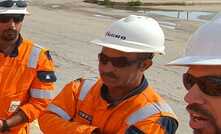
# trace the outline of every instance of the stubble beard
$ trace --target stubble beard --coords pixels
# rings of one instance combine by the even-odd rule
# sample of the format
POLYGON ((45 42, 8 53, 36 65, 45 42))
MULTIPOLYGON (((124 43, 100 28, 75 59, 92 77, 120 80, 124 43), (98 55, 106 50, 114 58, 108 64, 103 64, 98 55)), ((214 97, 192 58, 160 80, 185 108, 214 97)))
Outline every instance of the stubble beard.
POLYGON ((2 41, 7 42, 11 42, 16 40, 18 36, 18 32, 15 30, 10 29, 3 31, 3 32, 0 38, 1 38, 2 41))
MULTIPOLYGON (((207 110, 203 108, 198 104, 191 104, 187 106, 187 109, 194 111, 198 113, 200 113, 208 118, 211 126, 207 126, 213 129, 211 129, 212 131, 212 133, 210 132, 209 134, 221 134, 221 129, 216 122, 217 122, 213 115, 207 110)), ((207 134, 209 133, 205 130, 203 130, 207 128, 203 128, 201 129, 193 129, 193 133, 196 134, 207 134)))
MULTIPOLYGON (((221 129, 219 128, 218 127, 216 123, 215 123, 210 124, 213 126, 214 132, 215 133, 209 133, 212 134, 221 134, 221 129)), ((205 132, 203 129, 194 129, 193 132, 195 134, 208 134, 206 133, 205 132)))

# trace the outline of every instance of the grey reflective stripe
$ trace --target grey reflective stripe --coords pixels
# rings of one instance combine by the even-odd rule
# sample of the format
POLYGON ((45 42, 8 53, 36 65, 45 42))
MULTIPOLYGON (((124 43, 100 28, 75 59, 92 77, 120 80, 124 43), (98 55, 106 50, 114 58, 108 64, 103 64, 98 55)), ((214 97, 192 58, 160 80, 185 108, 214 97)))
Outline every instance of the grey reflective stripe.
POLYGON ((49 104, 47 108, 48 110, 49 111, 50 111, 58 115, 64 119, 69 121, 70 119, 71 121, 71 116, 61 108, 56 105, 52 104, 49 104))
POLYGON ((28 67, 32 68, 36 68, 39 56, 40 52, 41 52, 41 48, 34 46, 32 48, 32 52, 31 52, 29 60, 28 67))
POLYGON ((52 93, 52 91, 44 90, 40 89, 36 89, 32 88, 30 91, 30 96, 35 98, 46 99, 52 99, 53 98, 52 93))
POLYGON ((128 125, 132 125, 139 121, 144 120, 146 118, 150 117, 152 115, 162 112, 166 112, 173 113, 173 111, 170 106, 166 103, 152 103, 154 104, 147 105, 134 112, 133 114, 129 116, 128 120, 127 124, 128 122, 128 125))
POLYGON ((93 78, 89 79, 85 79, 85 80, 82 86, 79 97, 79 100, 83 101, 85 97, 92 87, 96 82, 96 79, 91 79, 93 78))

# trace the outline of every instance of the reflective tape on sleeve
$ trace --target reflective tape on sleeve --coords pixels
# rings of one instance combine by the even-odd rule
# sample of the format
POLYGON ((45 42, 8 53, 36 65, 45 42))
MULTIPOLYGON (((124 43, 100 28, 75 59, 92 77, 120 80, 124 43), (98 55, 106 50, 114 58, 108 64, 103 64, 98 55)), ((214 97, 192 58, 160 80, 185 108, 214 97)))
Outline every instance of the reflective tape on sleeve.
POLYGON ((52 104, 49 104, 47 108, 48 110, 49 111, 50 111, 56 114, 62 118, 69 121, 70 119, 71 121, 71 116, 61 108, 56 105, 52 104))
POLYGON ((83 84, 80 92, 79 98, 81 101, 84 100, 85 97, 92 87, 96 82, 96 79, 91 79, 93 78, 89 79, 86 79, 83 84))
POLYGON ((32 49, 29 60, 28 67, 32 68, 36 68, 38 60, 41 50, 41 48, 33 46, 32 49))
POLYGON ((53 99, 52 92, 52 91, 45 90, 41 89, 37 89, 33 88, 30 90, 30 96, 35 98, 44 99, 53 99))
POLYGON ((128 119, 128 125, 132 125, 138 122, 139 121, 141 121, 155 114, 162 112, 166 112, 173 113, 173 111, 171 107, 166 103, 152 103, 154 104, 147 105, 139 109, 130 115, 128 119))

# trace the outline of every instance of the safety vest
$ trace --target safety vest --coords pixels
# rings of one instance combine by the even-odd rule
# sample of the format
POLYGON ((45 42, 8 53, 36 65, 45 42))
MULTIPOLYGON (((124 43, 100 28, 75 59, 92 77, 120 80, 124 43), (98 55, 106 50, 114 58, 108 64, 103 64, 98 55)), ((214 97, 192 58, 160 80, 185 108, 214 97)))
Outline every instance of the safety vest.
POLYGON ((102 133, 109 134, 123 134, 130 126, 134 125, 139 127, 146 132, 149 128, 149 127, 161 129, 158 134, 164 134, 164 130, 159 125, 155 125, 155 123, 159 118, 163 116, 167 116, 172 118, 176 120, 176 116, 169 105, 158 95, 154 91, 153 89, 149 87, 140 94, 133 96, 122 102, 118 105, 112 108, 108 108, 108 104, 100 96, 100 89, 103 83, 99 80, 97 81, 94 79, 87 79, 82 82, 76 82, 69 83, 53 101, 52 103, 48 105, 48 110, 39 120, 41 129, 44 133, 51 134, 56 132, 59 133, 65 132, 84 134, 91 133, 96 127, 100 128, 102 133), (50 120, 53 120, 53 126, 48 124, 50 120), (68 124, 69 123, 66 121, 77 122, 68 124), (148 125, 141 125, 146 123, 148 125), (59 116, 61 118, 56 118, 59 116))
MULTIPOLYGON (((48 72, 48 71, 53 72, 54 70, 53 66, 53 62, 45 55, 46 50, 42 48, 28 40, 23 40, 23 42, 19 45, 18 50, 18 55, 14 57, 7 56, 6 58, 3 54, 0 54, 0 104, 1 108, 0 113, 0 119, 7 119, 11 117, 16 110, 21 109, 26 115, 29 121, 30 122, 36 119, 39 115, 42 110, 44 110, 47 105, 52 98, 52 91, 54 88, 53 82, 44 82, 38 78, 39 72, 43 71, 48 72)), ((10 134, 25 134, 27 131, 27 124, 22 124, 18 126, 11 128, 10 134)))

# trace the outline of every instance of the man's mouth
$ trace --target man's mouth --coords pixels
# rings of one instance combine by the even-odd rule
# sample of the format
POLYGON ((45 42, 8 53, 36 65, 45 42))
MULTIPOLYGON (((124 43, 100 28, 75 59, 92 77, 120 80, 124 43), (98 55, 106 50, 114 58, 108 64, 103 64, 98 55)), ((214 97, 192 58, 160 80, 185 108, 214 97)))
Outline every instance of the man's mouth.
POLYGON ((101 76, 106 79, 111 80, 116 80, 118 78, 112 73, 102 73, 101 76))
POLYGON ((16 39, 17 35, 17 31, 13 30, 8 30, 4 32, 3 37, 4 39, 8 41, 16 39))
POLYGON ((190 111, 189 110, 190 116, 190 122, 189 123, 191 128, 196 129, 201 129, 207 127, 211 124, 211 122, 209 118, 199 113, 194 112, 190 111))
POLYGON ((115 81, 116 81, 116 79, 112 77, 107 76, 103 75, 105 76, 102 76, 103 81, 106 83, 111 83, 115 81))
POLYGON ((17 32, 13 31, 8 31, 7 30, 6 35, 10 36, 14 36, 17 35, 17 32))

